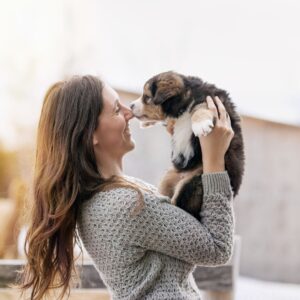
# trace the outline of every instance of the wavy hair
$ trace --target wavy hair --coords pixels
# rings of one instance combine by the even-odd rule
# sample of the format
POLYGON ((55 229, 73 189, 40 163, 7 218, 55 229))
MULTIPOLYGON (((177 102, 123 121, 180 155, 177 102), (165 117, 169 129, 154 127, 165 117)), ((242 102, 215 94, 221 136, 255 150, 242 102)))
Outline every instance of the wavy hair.
POLYGON ((21 274, 21 282, 19 286, 23 293, 30 289, 30 299, 35 300, 41 299, 49 294, 50 289, 60 288, 60 300, 66 293, 70 294, 70 283, 75 266, 74 252, 73 251, 75 243, 80 244, 76 228, 77 211, 81 202, 90 198, 98 191, 111 189, 117 186, 133 188, 139 193, 139 201, 133 213, 138 213, 144 206, 143 195, 139 187, 121 177, 114 176, 109 179, 103 179, 97 167, 92 141, 93 133, 98 125, 98 118, 103 108, 103 101, 102 94, 103 84, 101 80, 94 76, 89 75, 85 76, 75 76, 68 80, 55 83, 48 90, 44 99, 38 126, 36 152, 32 190, 32 200, 30 214, 30 222, 25 243, 25 251, 27 262, 21 274))

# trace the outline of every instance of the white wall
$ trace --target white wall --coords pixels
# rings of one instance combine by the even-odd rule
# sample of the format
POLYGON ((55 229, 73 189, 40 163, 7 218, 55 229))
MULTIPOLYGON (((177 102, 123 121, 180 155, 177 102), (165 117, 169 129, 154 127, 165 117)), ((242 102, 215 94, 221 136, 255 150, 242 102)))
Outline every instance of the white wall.
POLYGON ((239 1, 235 0, 224 1, 220 0, 201 1, 193 0, 154 0, 150 1, 128 0, 48 0, 44 1, 32 0, 23 1, 17 0, 6 1, 2 0, 0 12, 0 33, 1 37, 0 58, 0 139, 5 139, 6 144, 16 144, 20 142, 20 136, 30 138, 31 128, 37 121, 43 95, 50 84, 68 75, 89 73, 103 75, 114 87, 140 92, 146 79, 159 72, 171 69, 188 74, 198 75, 228 90, 237 104, 240 113, 296 124, 300 124, 300 43, 299 36, 300 20, 298 16, 300 2, 296 0, 239 1))
POLYGON ((241 265, 240 263, 241 274, 262 279, 296 283, 300 284, 300 241, 299 237, 300 229, 300 221, 299 217, 300 207, 300 187, 299 183, 300 173, 300 161, 299 157, 300 141, 300 127, 296 127, 259 120, 252 118, 243 118, 243 133, 245 138, 246 160, 245 176, 241 188, 240 193, 235 200, 236 216, 236 230, 242 237, 241 265))

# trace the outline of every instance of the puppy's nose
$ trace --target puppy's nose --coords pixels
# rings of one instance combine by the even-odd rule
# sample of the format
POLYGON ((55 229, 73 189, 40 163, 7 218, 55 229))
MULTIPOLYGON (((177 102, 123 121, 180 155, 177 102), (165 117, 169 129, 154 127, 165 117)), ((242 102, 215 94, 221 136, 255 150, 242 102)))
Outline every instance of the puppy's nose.
POLYGON ((133 110, 135 105, 136 104, 132 103, 130 105, 130 109, 133 110))

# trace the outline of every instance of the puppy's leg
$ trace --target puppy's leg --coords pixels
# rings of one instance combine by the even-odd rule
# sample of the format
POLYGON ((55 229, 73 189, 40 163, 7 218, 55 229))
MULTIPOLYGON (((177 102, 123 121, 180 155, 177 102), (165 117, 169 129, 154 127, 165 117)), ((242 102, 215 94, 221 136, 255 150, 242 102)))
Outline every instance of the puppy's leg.
POLYGON ((180 178, 180 173, 175 169, 171 169, 167 171, 160 183, 158 189, 161 194, 167 196, 171 198, 173 196, 176 184, 178 183, 181 177, 180 178))
POLYGON ((212 130, 214 126, 214 122, 215 122, 213 113, 209 110, 206 103, 202 103, 194 107, 191 118, 192 125, 192 129, 195 135, 197 136, 201 135, 205 136, 209 134, 212 130))
POLYGON ((178 198, 184 186, 195 177, 199 176, 203 173, 203 169, 202 166, 199 167, 191 171, 186 172, 182 173, 184 172, 179 173, 181 174, 179 181, 176 184, 173 195, 171 201, 172 204, 176 205, 178 202, 178 198))
POLYGON ((178 195, 175 201, 177 206, 184 210, 192 215, 200 221, 200 216, 199 214, 201 210, 203 194, 202 177, 201 173, 198 175, 188 178, 191 180, 184 180, 181 187, 180 186, 180 191, 178 191, 178 195))
POLYGON ((172 134, 174 133, 174 126, 176 121, 175 120, 175 119, 168 118, 166 124, 166 128, 169 133, 172 134))

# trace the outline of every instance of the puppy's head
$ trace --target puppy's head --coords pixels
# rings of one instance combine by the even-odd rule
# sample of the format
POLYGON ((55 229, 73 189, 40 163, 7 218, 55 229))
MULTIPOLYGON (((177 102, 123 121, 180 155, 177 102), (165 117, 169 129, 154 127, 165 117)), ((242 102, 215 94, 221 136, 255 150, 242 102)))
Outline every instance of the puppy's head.
POLYGON ((159 121, 164 121, 167 117, 178 118, 185 110, 190 102, 189 100, 190 96, 190 92, 185 83, 185 76, 174 72, 170 71, 168 72, 161 73, 151 78, 145 83, 142 96, 130 104, 133 113, 139 120, 151 123, 159 121))

